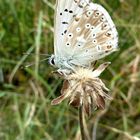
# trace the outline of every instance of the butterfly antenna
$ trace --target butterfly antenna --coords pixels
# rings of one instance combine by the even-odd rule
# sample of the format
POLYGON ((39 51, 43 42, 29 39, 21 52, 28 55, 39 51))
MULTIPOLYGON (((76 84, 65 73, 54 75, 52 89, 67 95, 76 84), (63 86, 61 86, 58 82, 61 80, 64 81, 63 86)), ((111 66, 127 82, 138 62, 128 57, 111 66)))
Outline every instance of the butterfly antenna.
MULTIPOLYGON (((30 67, 36 64, 35 62, 21 67, 22 69, 30 67)), ((38 62, 43 62, 49 59, 50 58, 46 58, 41 60, 38 62)))
MULTIPOLYGON (((52 55, 41 53, 38 54, 41 56, 46 56, 50 57, 52 55)), ((23 53, 23 55, 36 55, 33 53, 23 53)))

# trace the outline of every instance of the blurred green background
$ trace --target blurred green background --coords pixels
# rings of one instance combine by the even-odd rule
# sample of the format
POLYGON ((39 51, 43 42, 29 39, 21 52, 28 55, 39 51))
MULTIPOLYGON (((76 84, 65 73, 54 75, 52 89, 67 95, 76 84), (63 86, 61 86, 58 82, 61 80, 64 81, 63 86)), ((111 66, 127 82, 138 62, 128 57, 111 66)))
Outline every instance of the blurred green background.
MULTIPOLYGON (((0 0, 0 140, 79 140, 80 135, 78 121, 78 110, 69 106, 66 101, 57 106, 51 106, 50 104, 51 100, 59 95, 63 80, 51 73, 54 69, 48 64, 48 60, 41 62, 38 61, 49 57, 46 55, 38 55, 41 54, 49 54, 53 53, 53 30, 54 8, 55 0, 0 0), (25 68, 21 67, 31 63, 36 64, 31 67, 25 68)), ((96 134, 97 140, 140 140, 140 0, 96 0, 94 1, 104 6, 108 11, 112 17, 116 25, 119 32, 119 46, 120 50, 101 60, 99 62, 111 61, 112 63, 106 71, 101 76, 107 87, 111 89, 113 100, 109 102, 105 110, 101 111, 98 110, 94 112, 91 117, 86 119, 87 123, 87 128, 91 137, 92 133, 96 134)))

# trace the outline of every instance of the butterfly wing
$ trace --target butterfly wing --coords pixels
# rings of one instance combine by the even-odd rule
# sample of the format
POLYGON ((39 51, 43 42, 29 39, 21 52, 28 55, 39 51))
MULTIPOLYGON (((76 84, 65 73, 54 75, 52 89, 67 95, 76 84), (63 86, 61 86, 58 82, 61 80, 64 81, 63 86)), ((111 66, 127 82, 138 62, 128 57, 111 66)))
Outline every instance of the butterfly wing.
POLYGON ((59 55, 63 54, 62 51, 66 49, 65 47, 65 43, 66 33, 69 26, 71 26, 72 20, 73 22, 74 16, 78 13, 82 14, 84 9, 80 8, 80 4, 81 6, 83 5, 87 5, 89 2, 89 0, 56 0, 56 6, 55 17, 55 21, 54 26, 55 24, 54 31, 54 49, 55 55, 61 56, 59 55), (78 5, 79 3, 79 6, 78 5))
POLYGON ((71 57, 72 59, 71 63, 78 65, 86 66, 92 64, 90 63, 94 61, 104 57, 108 55, 114 51, 116 51, 118 44, 118 34, 116 30, 115 26, 111 18, 106 10, 101 6, 88 1, 89 0, 67 0, 69 1, 62 0, 58 0, 57 3, 56 19, 55 24, 55 55, 57 55, 65 57, 71 57))

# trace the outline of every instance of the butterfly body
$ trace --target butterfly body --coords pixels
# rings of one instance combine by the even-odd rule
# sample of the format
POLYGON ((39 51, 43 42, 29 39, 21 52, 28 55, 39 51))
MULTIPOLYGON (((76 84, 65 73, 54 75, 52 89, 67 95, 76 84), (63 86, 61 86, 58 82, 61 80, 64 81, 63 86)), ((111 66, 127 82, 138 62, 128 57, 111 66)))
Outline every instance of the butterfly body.
MULTIPOLYGON (((50 59, 50 64, 55 66, 55 67, 59 69, 57 70, 60 74, 65 75, 66 74, 70 74, 71 72, 75 72, 76 71, 76 67, 78 67, 78 64, 77 66, 78 63, 75 63, 76 60, 77 59, 71 56, 72 57, 57 57, 54 55, 52 55, 50 59)), ((87 65, 79 65, 84 67, 87 65)))
POLYGON ((69 73, 72 69, 73 71, 73 66, 71 62, 72 61, 72 57, 63 57, 52 55, 50 59, 50 64, 53 65, 59 69, 57 71, 60 73, 69 73))
POLYGON ((57 0, 56 3, 55 21, 54 44, 54 54, 50 59, 50 64, 52 60, 53 61, 53 65, 58 68, 58 71, 64 73, 66 72, 70 73, 76 70, 76 67, 85 67, 89 68, 91 67, 91 63, 108 55, 117 50, 118 42, 118 34, 115 26, 111 18, 106 10, 101 6, 93 3, 89 0, 57 0))

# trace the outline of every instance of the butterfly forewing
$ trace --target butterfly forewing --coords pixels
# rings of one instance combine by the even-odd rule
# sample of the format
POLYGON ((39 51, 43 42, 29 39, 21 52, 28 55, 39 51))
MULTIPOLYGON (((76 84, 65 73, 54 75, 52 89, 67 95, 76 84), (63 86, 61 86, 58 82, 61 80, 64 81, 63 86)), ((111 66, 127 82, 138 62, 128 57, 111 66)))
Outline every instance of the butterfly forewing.
POLYGON ((58 0, 57 3, 56 17, 55 26, 55 55, 67 56, 68 58, 69 56, 73 57, 73 59, 72 63, 76 65, 83 65, 81 66, 89 65, 94 61, 99 59, 107 55, 116 50, 118 43, 117 45, 118 39, 118 35, 114 24, 111 18, 106 10, 101 6, 88 1, 89 0, 58 0))
POLYGON ((71 26, 72 21, 73 21, 75 16, 78 14, 82 14, 83 12, 83 8, 81 7, 83 7, 89 3, 89 0, 57 0, 56 3, 55 20, 55 34, 54 32, 55 36, 54 34, 55 41, 54 39, 55 51, 55 55, 59 55, 63 53, 61 52, 66 49, 65 47, 65 43, 67 42, 64 42, 67 31, 69 26, 71 26))

